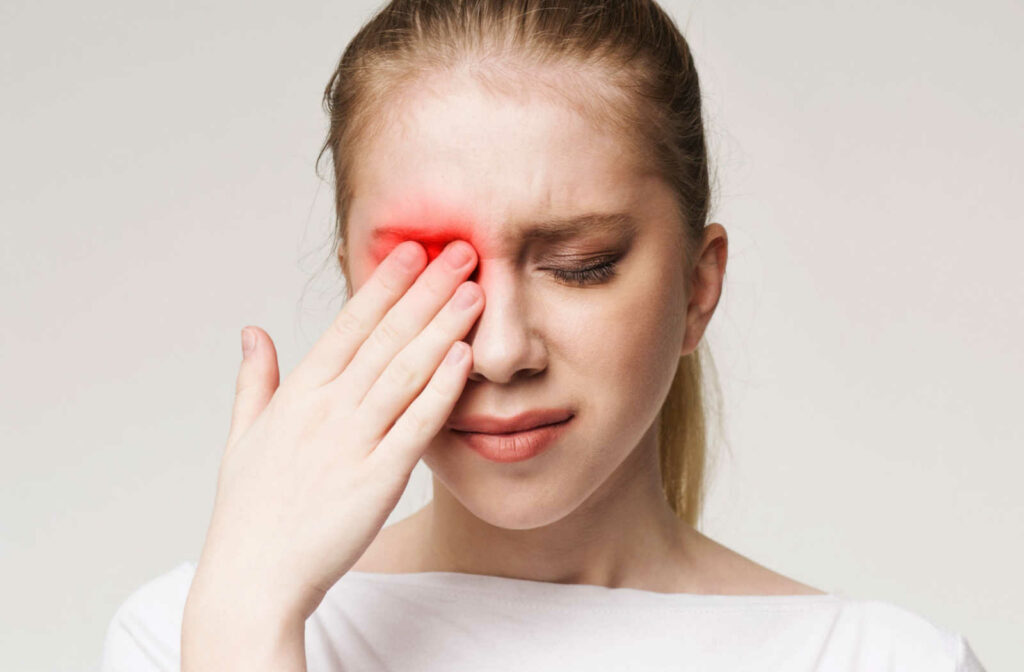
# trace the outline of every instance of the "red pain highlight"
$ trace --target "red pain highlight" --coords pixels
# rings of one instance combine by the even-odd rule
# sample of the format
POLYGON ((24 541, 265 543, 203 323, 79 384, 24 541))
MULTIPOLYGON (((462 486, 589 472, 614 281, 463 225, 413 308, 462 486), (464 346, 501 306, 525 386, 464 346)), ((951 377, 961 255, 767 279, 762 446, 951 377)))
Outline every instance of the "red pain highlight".
POLYGON ((407 240, 414 240, 424 247, 428 256, 428 263, 434 260, 451 241, 462 240, 472 245, 477 251, 478 260, 481 256, 478 241, 472 226, 448 217, 443 219, 420 216, 413 218, 403 218, 403 220, 393 220, 375 229, 372 237, 371 260, 374 267, 386 258, 395 247, 407 240))

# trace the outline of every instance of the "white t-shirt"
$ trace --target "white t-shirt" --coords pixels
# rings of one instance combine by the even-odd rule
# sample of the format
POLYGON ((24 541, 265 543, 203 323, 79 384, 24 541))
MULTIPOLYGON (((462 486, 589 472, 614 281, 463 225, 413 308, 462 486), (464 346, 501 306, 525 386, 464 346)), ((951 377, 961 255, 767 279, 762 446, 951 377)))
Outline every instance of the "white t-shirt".
MULTIPOLYGON (((305 626, 308 671, 510 671, 689 670, 701 672, 888 672, 985 672, 965 638, 887 601, 855 600, 841 595, 733 596, 658 593, 636 589, 552 583, 448 572, 393 574, 349 572, 330 589, 305 626)), ((196 565, 188 561, 141 586, 123 602, 107 627, 101 672, 142 672, 179 670, 180 634, 184 605, 196 565)))

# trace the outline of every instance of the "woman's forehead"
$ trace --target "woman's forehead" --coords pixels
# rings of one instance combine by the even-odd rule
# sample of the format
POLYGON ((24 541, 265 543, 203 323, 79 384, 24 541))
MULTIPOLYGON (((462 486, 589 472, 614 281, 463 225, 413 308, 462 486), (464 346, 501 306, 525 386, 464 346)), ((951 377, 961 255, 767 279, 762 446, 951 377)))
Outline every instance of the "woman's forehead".
POLYGON ((545 199, 557 207, 559 201, 580 201, 588 192, 605 193, 618 187, 628 188, 630 180, 648 168, 633 149, 633 142, 618 130, 598 124, 574 108, 549 97, 528 96, 521 98, 494 95, 472 82, 397 97, 397 109, 392 109, 375 133, 360 143, 351 165, 350 186, 354 195, 390 200, 409 191, 430 188, 456 189, 478 203, 513 198, 520 201, 545 199))
POLYGON ((480 253, 506 254, 528 242, 607 234, 621 239, 635 232, 644 208, 651 205, 652 167, 638 158, 629 140, 613 127, 597 124, 575 107, 548 95, 500 96, 470 81, 456 80, 446 83, 432 82, 430 87, 397 97, 400 109, 392 110, 376 134, 362 145, 352 163, 348 239, 357 249, 389 249, 405 239, 417 239, 430 250, 440 248, 457 237, 478 244, 480 253))

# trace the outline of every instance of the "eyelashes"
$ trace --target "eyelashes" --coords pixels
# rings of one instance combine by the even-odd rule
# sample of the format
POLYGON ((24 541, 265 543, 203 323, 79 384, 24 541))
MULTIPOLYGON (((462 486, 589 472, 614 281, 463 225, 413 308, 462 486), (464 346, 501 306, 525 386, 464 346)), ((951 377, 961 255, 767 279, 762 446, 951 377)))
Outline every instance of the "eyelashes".
POLYGON ((573 269, 550 269, 551 274, 561 281, 576 285, 583 286, 601 284, 609 281, 616 275, 619 258, 617 257, 601 263, 585 267, 573 269))

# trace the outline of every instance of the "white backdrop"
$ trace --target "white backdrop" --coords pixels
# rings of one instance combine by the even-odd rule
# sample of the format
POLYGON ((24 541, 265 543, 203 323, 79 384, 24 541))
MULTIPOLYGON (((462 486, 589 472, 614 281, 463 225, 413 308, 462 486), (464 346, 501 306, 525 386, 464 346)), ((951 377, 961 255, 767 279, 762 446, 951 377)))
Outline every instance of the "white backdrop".
MULTIPOLYGON (((724 388, 726 428, 703 531, 772 569, 822 589, 894 602, 965 635, 990 671, 1020 663, 1019 635, 1024 629, 1024 524, 1022 403, 1024 306, 1021 222, 1024 10, 1020 2, 731 2, 664 2, 687 36, 698 62, 718 177, 715 217, 731 235, 725 292, 708 334, 724 388)), ((199 554, 212 504, 217 468, 230 417, 242 326, 256 323, 272 334, 286 376, 339 309, 342 287, 330 259, 331 192, 312 166, 327 124, 319 99, 338 56, 377 2, 4 2, 0 6, 0 372, 0 668, 7 670, 89 670, 97 666, 105 628, 117 605, 140 584, 199 554)), ((429 472, 421 465, 391 521, 406 516, 429 499, 429 472)))

